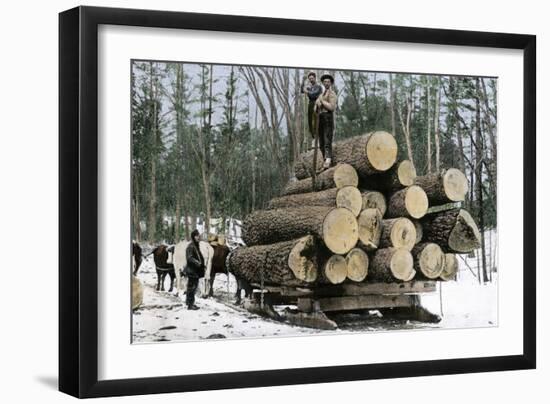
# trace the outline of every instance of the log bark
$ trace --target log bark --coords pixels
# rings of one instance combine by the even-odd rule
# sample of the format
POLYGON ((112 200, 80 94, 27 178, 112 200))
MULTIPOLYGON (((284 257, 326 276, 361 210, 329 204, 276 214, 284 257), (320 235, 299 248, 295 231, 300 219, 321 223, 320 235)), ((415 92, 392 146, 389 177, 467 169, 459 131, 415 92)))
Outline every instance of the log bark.
POLYGON ((428 197, 421 187, 413 185, 393 193, 388 200, 388 208, 386 216, 390 218, 399 217, 406 217, 418 219, 425 215, 429 206, 428 197))
POLYGON ((421 222, 418 220, 412 220, 413 223, 415 227, 416 235, 416 240, 415 244, 419 244, 422 240, 423 236, 423 231, 421 222))
POLYGON ((413 265, 413 258, 411 254, 408 250, 397 248, 384 248, 376 251, 369 259, 369 272, 367 278, 369 280, 381 282, 385 282, 408 281, 412 280, 415 275, 415 271, 413 265))
POLYGON ((379 210, 382 216, 386 215, 387 207, 386 199, 383 194, 377 191, 363 190, 362 193, 363 202, 362 209, 364 210, 370 208, 375 208, 379 210))
POLYGON ((271 244, 237 248, 228 257, 228 268, 231 273, 251 283, 263 283, 267 285, 275 285, 298 286, 310 284, 318 280, 318 247, 313 236, 306 236, 298 239, 271 244))
POLYGON ((414 269, 416 270, 418 279, 438 279, 444 268, 445 257, 440 247, 434 243, 422 243, 415 246, 412 251, 414 262, 414 269))
MULTIPOLYGON (((338 163, 346 163, 352 165, 356 170, 359 176, 366 176, 382 172, 391 168, 396 161, 398 148, 394 136, 387 132, 382 131, 378 131, 350 138, 337 142, 333 143, 333 162, 338 163)), ((313 150, 300 155, 295 165, 295 176, 299 179, 307 178, 311 175, 313 164, 313 150)), ((319 158, 317 162, 319 168, 319 158)))
MULTIPOLYGON (((323 190, 333 188, 341 188, 345 186, 353 186, 357 187, 359 182, 356 170, 350 164, 339 164, 319 173, 316 177, 315 189, 313 189, 313 183, 311 178, 306 178, 289 182, 282 191, 282 195, 288 195, 305 193, 323 190)), ((317 167, 322 167, 322 161, 317 167)))
POLYGON ((318 237, 334 254, 345 254, 354 247, 358 239, 358 227, 355 215, 347 209, 343 208, 315 207, 307 207, 266 210, 259 210, 251 213, 244 221, 242 229, 242 238, 245 243, 250 246, 254 245, 269 244, 281 241, 287 241, 310 234, 318 237))
POLYGON ((314 206, 341 207, 346 208, 353 212, 356 216, 360 213, 362 205, 362 196, 357 187, 347 186, 339 189, 335 188, 317 192, 313 192, 302 194, 296 194, 283 196, 274 198, 269 202, 268 209, 287 208, 295 207, 314 206))
POLYGON ((444 252, 465 253, 471 252, 481 246, 481 235, 475 222, 469 213, 463 209, 453 209, 426 215, 421 221, 424 235, 423 240, 438 244, 444 252))
POLYGON ((446 253, 445 256, 444 267, 442 272, 440 275, 440 279, 444 281, 451 281, 456 280, 457 275, 459 266, 457 258, 455 254, 450 253, 446 253))
POLYGON ((372 251, 378 248, 382 231, 382 216, 378 209, 369 208, 362 211, 357 219, 358 223, 359 240, 358 245, 366 251, 372 251))
POLYGON ((368 255, 362 249, 358 248, 353 248, 346 256, 347 278, 355 282, 362 282, 366 278, 368 274, 369 260, 368 255))
POLYGON ((397 218, 395 219, 386 219, 382 220, 382 229, 380 239, 379 248, 389 248, 387 247, 402 248, 411 251, 415 244, 417 239, 415 227, 411 220, 404 218, 397 218))
POLYGON ((468 190, 468 182, 466 177, 459 169, 451 168, 441 172, 429 174, 424 176, 416 177, 415 184, 421 187, 425 191, 431 206, 432 205, 439 205, 453 202, 464 201, 468 190))
POLYGON ((398 163, 397 163, 388 170, 384 172, 366 177, 361 177, 359 183, 361 188, 373 189, 387 193, 392 193, 406 187, 413 185, 417 176, 415 166, 408 160, 404 160, 398 163))

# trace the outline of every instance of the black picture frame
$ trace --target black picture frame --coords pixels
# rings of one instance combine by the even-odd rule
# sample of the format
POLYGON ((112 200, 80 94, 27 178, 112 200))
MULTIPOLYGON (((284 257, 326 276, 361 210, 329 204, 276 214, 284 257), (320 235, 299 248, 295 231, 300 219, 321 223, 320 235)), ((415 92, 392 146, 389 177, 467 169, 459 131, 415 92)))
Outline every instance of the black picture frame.
POLYGON ((88 7, 78 7, 59 14, 59 277, 59 391, 81 398, 268 386, 360 380, 525 369, 536 368, 536 100, 536 36, 527 35, 389 26, 176 12, 88 7), (272 370, 98 381, 98 90, 98 28, 99 24, 318 37, 413 43, 518 49, 523 51, 523 148, 523 202, 523 355, 423 361, 272 370))

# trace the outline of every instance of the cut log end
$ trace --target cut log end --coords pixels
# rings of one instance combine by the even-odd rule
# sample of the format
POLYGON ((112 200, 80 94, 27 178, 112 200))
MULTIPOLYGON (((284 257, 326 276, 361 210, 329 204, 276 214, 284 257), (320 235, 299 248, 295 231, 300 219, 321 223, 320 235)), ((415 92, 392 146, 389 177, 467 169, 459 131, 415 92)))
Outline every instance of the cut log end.
POLYGON ((329 258, 324 267, 324 275, 327 281, 332 284, 338 284, 343 283, 347 276, 347 268, 346 259, 342 256, 338 255, 334 255, 329 258))
POLYGON ((475 222, 469 213, 465 210, 461 209, 457 218, 456 223, 449 236, 448 243, 450 248, 455 251, 464 253, 473 251, 481 246, 481 235, 475 222))
POLYGON ((408 281, 412 279, 415 275, 415 271, 413 267, 413 258, 410 252, 404 249, 396 249, 391 258, 390 265, 391 273, 396 279, 404 281, 408 281))
POLYGON ((382 229, 381 227, 382 215, 378 209, 369 208, 362 211, 357 219, 358 223, 359 240, 367 251, 371 251, 377 249, 379 244, 382 229))
POLYGON ((441 274, 444 268, 445 256, 439 246, 434 243, 428 243, 417 247, 418 251, 414 250, 417 267, 426 278, 431 279, 437 279, 441 274))
POLYGON ((363 204, 362 205, 363 210, 371 208, 375 208, 379 210, 382 216, 384 216, 386 212, 387 208, 386 200, 383 194, 379 192, 375 191, 365 191, 362 195, 363 204))
POLYGON ((455 202, 460 201, 464 201, 466 195, 468 191, 468 181, 465 175, 460 170, 453 168, 449 168, 445 173, 443 177, 443 183, 444 191, 449 200, 455 202))
POLYGON ((405 205, 406 209, 410 216, 416 219, 423 217, 426 213, 428 209, 429 205, 428 198, 426 194, 423 189, 418 186, 414 185, 407 188, 405 198, 405 205))
POLYGON ((397 143, 393 135, 384 131, 378 131, 371 134, 366 146, 366 154, 371 166, 375 169, 382 172, 391 168, 394 164, 396 162, 398 149, 397 143))
POLYGON ((357 217, 360 213, 362 208, 363 202, 362 196, 359 190, 354 186, 345 186, 339 190, 336 196, 336 206, 340 208, 346 208, 352 212, 357 217))
POLYGON ((346 257, 347 273, 347 278, 353 281, 357 282, 361 282, 367 277, 368 273, 368 266, 369 262, 368 255, 362 250, 358 248, 354 248, 348 253, 346 257))
POLYGON ((358 226, 356 216, 349 210, 345 208, 334 208, 325 216, 322 227, 323 240, 326 246, 335 254, 345 254, 351 250, 356 244, 358 240, 358 226))
POLYGON ((455 254, 447 253, 445 256, 444 266, 443 270, 440 275, 440 278, 445 281, 449 281, 456 280, 456 276, 458 272, 458 260, 455 254))
POLYGON ((349 164, 345 163, 341 163, 335 167, 333 176, 333 180, 337 188, 342 188, 346 186, 352 186, 357 187, 359 182, 358 176, 356 170, 349 164))
POLYGON ((412 221, 406 218, 398 218, 392 223, 390 237, 391 245, 396 248, 402 248, 411 251, 414 246, 416 242, 416 230, 414 225, 412 221))
POLYGON ((307 282, 314 282, 317 278, 317 264, 310 258, 315 254, 311 254, 311 250, 316 248, 315 241, 313 236, 306 236, 299 239, 290 252, 288 258, 288 265, 297 279, 307 282))
POLYGON ((400 184, 404 186, 409 186, 413 185, 416 178, 416 170, 413 164, 408 160, 404 160, 398 164, 397 173, 400 184))

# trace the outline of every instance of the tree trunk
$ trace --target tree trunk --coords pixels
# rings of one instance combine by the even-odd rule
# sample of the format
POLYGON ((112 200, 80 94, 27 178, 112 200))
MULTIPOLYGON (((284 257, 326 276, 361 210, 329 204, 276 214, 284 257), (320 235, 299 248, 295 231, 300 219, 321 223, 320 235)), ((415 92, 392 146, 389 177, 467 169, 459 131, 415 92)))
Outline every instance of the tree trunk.
MULTIPOLYGON (((353 186, 357 187, 358 183, 358 176, 356 171, 350 164, 339 164, 336 166, 328 169, 316 175, 316 190, 323 190, 333 188, 341 188, 345 186, 353 186)), ((305 178, 301 180, 292 181, 287 184, 282 192, 282 195, 300 194, 301 193, 314 192, 313 186, 311 178, 305 178)))
POLYGON ((355 282, 361 282, 367 277, 368 273, 369 260, 368 256, 362 249, 358 248, 353 248, 346 256, 347 278, 355 282))
POLYGON ((382 193, 375 191, 364 190, 362 193, 362 210, 374 208, 372 209, 378 209, 381 215, 384 216, 387 210, 386 199, 382 193))
POLYGON ((449 253, 444 254, 445 258, 443 271, 440 275, 440 279, 444 281, 449 281, 456 280, 457 275, 459 266, 457 258, 455 254, 449 253))
POLYGON ((150 186, 149 209, 149 214, 147 230, 148 238, 151 243, 155 243, 156 239, 156 204, 157 206, 156 197, 156 156, 153 156, 151 163, 151 179, 150 186))
POLYGON ((437 279, 441 274, 444 267, 445 257, 441 249, 437 244, 431 243, 422 243, 415 246, 412 251, 414 262, 414 268, 417 273, 417 278, 422 279, 437 279))
POLYGON ((427 195, 421 187, 413 185, 396 192, 390 196, 388 203, 387 217, 408 217, 418 219, 424 216, 428 209, 429 204, 427 195))
POLYGON ((427 100, 427 112, 426 110, 427 117, 427 130, 426 143, 427 147, 426 151, 427 165, 427 173, 431 173, 432 169, 431 146, 431 122, 430 111, 431 107, 430 104, 431 94, 430 77, 427 78, 428 82, 425 92, 427 100))
POLYGON ((262 283, 269 285, 299 286, 314 282, 318 279, 318 247, 313 236, 306 236, 298 239, 271 244, 236 248, 228 257, 228 268, 231 273, 252 283, 262 283))
MULTIPOLYGON (((378 131, 367 134, 346 139, 333 144, 333 163, 347 163, 353 166, 356 170, 359 176, 366 176, 385 171, 392 167, 396 160, 398 148, 394 137, 390 133, 382 131, 378 131)), ((309 177, 313 166, 313 157, 314 153, 311 151, 301 155, 295 165, 295 172, 296 178, 301 179, 309 177)), ((316 167, 323 166, 322 163, 316 167)))
POLYGON ((362 195, 356 187, 350 186, 345 187, 329 189, 323 191, 283 196, 274 198, 269 202, 268 209, 299 207, 310 206, 322 206, 347 208, 356 216, 360 213, 362 206, 362 195))
POLYGON ((485 152, 484 149, 484 141, 481 126, 481 119, 480 96, 481 96, 480 81, 479 76, 476 80, 476 95, 475 100, 476 116, 475 120, 476 126, 476 179, 477 186, 476 191, 476 196, 478 208, 478 218, 481 231, 481 246, 483 278, 484 283, 488 282, 485 246, 485 224, 483 196, 483 161, 485 152))
POLYGON ((437 88, 435 102, 436 102, 435 106, 434 117, 434 132, 435 154, 435 171, 438 172, 440 171, 440 131, 439 124, 441 89, 441 80, 439 76, 437 79, 437 88))
POLYGON ((453 209, 426 215, 421 221, 423 229, 424 235, 423 239, 438 244, 444 252, 468 253, 480 247, 481 243, 481 236, 477 226, 470 214, 465 209, 453 209))
POLYGON ((459 169, 463 172, 465 172, 465 164, 463 151, 464 149, 462 138, 462 133, 460 125, 461 125, 459 112, 458 107, 458 101, 456 83, 456 79, 452 77, 449 80, 449 92, 452 99, 451 103, 456 126, 456 139, 457 141, 459 169))
POLYGON ((408 159, 395 164, 395 165, 387 171, 364 178, 360 179, 360 187, 370 189, 378 190, 384 192, 394 192, 409 186, 413 185, 416 177, 416 171, 414 166, 408 159))
POLYGON ((410 252, 406 249, 392 248, 384 248, 376 251, 369 259, 369 267, 367 279, 370 281, 389 282, 404 281, 409 281, 413 279, 415 275, 415 271, 413 265, 413 258, 410 252))
POLYGON ((392 247, 404 249, 411 251, 416 242, 416 232, 415 227, 412 221, 406 218, 397 218, 395 219, 386 219, 382 220, 382 229, 380 239, 379 248, 383 248, 392 247))
POLYGON ((468 181, 465 175, 459 170, 454 168, 450 168, 442 172, 425 175, 416 178, 415 184, 421 187, 425 192, 428 198, 430 205, 439 205, 453 202, 464 201, 466 195, 468 191, 468 181))
POLYGON ((242 228, 242 239, 248 245, 268 244, 280 241, 291 240, 308 234, 315 235, 324 242, 327 247, 335 254, 345 254, 354 247, 358 240, 358 228, 357 221, 352 212, 344 208, 314 207, 300 207, 269 210, 259 210, 251 213, 244 221, 242 228))
MULTIPOLYGON (((133 230, 133 236, 136 241, 140 242, 142 237, 141 234, 140 217, 139 210, 138 199, 136 195, 132 200, 132 204, 133 212, 132 216, 133 230)), ((134 188, 134 194, 138 191, 134 188)))
POLYGON ((153 149, 151 159, 151 167, 150 176, 151 180, 150 185, 149 212, 147 231, 149 241, 153 243, 155 242, 156 234, 156 216, 157 194, 156 178, 157 170, 156 164, 157 156, 158 139, 157 126, 157 112, 156 93, 154 84, 153 69, 153 62, 150 62, 150 78, 149 76, 150 84, 150 104, 152 108, 151 112, 153 149))
POLYGON ((405 119, 400 111, 399 116, 403 133, 405 138, 408 158, 414 167, 414 160, 412 148, 411 135, 411 125, 413 106, 413 92, 412 88, 406 96, 405 105, 405 109, 404 113, 405 115, 405 119))
POLYGON ((174 228, 174 244, 178 243, 180 240, 180 229, 181 213, 180 202, 180 198, 179 193, 176 197, 175 221, 174 228))
POLYGON ((390 92, 390 98, 391 120, 391 124, 392 134, 396 135, 396 130, 395 109, 395 94, 393 84, 393 74, 389 72, 390 92))
POLYGON ((380 239, 382 230, 382 215, 378 209, 369 208, 363 210, 360 214, 357 220, 358 222, 358 226, 359 240, 358 245, 366 251, 371 251, 377 249, 380 243, 380 239))

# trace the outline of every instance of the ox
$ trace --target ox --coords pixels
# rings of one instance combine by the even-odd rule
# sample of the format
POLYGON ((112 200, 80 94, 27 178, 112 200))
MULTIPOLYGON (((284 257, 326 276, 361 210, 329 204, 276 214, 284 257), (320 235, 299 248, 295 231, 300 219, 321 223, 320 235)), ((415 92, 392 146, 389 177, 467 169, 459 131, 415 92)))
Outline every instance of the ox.
POLYGON ((169 292, 172 292, 173 288, 174 281, 175 275, 174 265, 171 259, 174 251, 174 247, 169 247, 165 245, 159 245, 148 255, 153 254, 153 256, 157 274, 157 284, 156 289, 157 291, 161 290, 164 291, 164 283, 167 273, 170 277, 170 285, 169 292))

